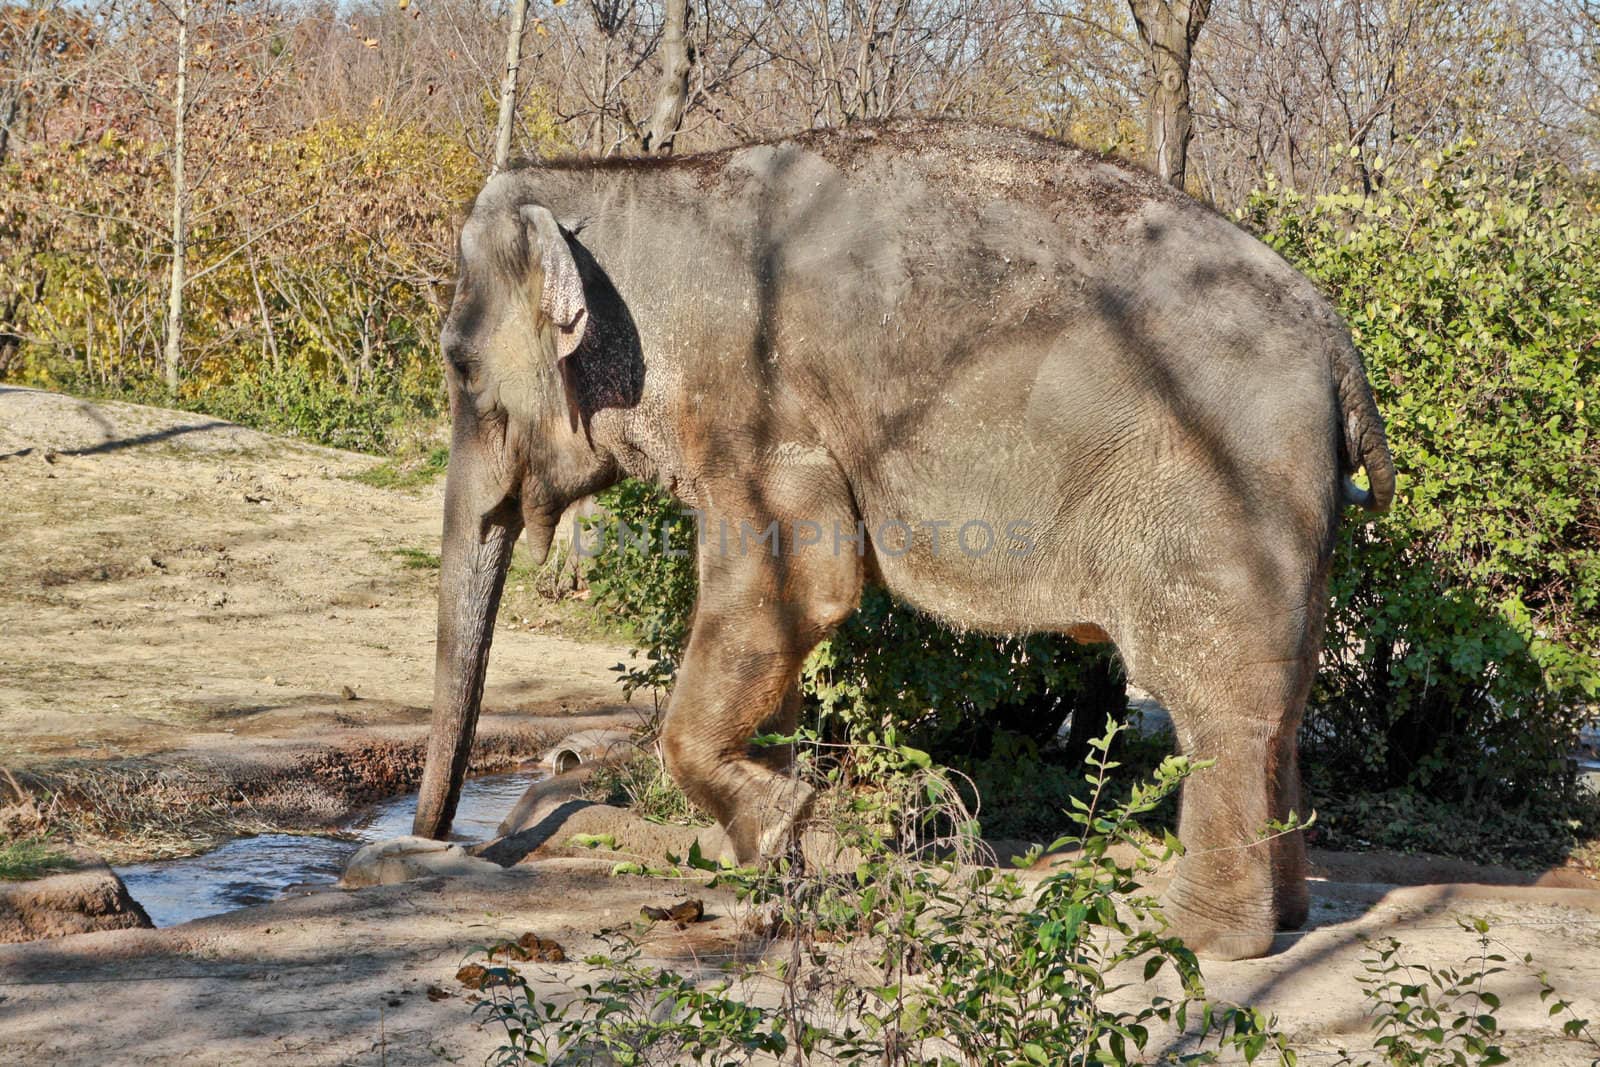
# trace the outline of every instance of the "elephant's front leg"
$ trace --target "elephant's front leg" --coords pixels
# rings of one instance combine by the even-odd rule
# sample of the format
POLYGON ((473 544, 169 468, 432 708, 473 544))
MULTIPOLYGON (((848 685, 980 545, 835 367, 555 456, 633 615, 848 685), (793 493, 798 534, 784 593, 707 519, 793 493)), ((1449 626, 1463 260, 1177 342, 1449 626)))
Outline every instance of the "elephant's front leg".
MULTIPOLYGON (((795 777, 773 770, 773 760, 753 758, 749 743, 759 727, 780 718, 792 719, 798 708, 795 686, 804 657, 857 605, 861 584, 861 560, 847 544, 841 554, 826 542, 796 547, 782 541, 776 557, 766 545, 728 545, 713 535, 700 552, 700 594, 691 635, 668 708, 662 745, 669 771, 690 798, 713 815, 724 828, 739 862, 748 864, 786 849, 811 800, 813 791, 795 777)), ((791 533, 787 520, 780 522, 780 538, 791 533)), ((720 526, 717 516, 706 517, 709 530, 720 526)))

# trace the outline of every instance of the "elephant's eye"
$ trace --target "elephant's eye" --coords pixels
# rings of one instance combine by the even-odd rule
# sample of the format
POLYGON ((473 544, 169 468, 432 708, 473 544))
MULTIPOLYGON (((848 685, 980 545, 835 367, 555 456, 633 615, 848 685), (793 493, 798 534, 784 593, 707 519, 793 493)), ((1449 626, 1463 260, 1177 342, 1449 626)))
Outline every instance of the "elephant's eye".
POLYGON ((447 329, 441 339, 441 347, 446 360, 464 382, 470 380, 478 362, 476 355, 471 345, 459 333, 447 329))

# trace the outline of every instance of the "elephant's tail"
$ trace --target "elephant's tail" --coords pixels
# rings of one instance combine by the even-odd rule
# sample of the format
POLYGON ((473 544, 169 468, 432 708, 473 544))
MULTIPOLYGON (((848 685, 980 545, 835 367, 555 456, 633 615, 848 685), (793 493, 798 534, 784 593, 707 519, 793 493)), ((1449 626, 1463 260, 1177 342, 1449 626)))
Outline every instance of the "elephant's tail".
POLYGON ((1383 419, 1377 408, 1365 371, 1361 356, 1346 332, 1341 329, 1332 354, 1332 364, 1343 430, 1342 453, 1343 497, 1346 502, 1376 512, 1386 511, 1392 502, 1395 490, 1396 473, 1387 443, 1383 419), (1349 478, 1358 468, 1365 470, 1370 488, 1362 489, 1349 478))

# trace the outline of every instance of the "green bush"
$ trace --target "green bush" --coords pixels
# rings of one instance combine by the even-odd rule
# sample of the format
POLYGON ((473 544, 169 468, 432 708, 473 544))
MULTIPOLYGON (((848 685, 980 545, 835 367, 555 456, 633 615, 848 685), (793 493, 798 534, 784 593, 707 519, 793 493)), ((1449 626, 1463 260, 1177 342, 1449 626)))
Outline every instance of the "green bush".
MULTIPOLYGON (((1167 756, 1150 782, 1136 784, 1125 805, 1104 801, 1116 723, 1090 742, 1088 796, 1069 814, 1080 830, 1050 847, 1071 854, 1035 884, 982 863, 954 782, 917 750, 880 748, 882 775, 834 812, 833 830, 848 861, 833 872, 779 862, 761 870, 720 870, 692 849, 684 876, 710 870, 752 907, 757 936, 787 940, 775 969, 746 947, 751 966, 708 983, 642 963, 636 938, 620 937, 610 952, 585 959, 600 980, 567 983, 574 995, 548 999, 488 949, 486 997, 475 1009, 504 1028, 507 1040, 492 1059, 499 1064, 609 1061, 621 1064, 800 1062, 895 1064, 1121 1064, 1142 1060, 1156 1028, 1175 1025, 1195 1048, 1186 1062, 1212 1062, 1220 1055, 1293 1065, 1297 1057, 1272 1021, 1257 1011, 1208 1000, 1195 955, 1167 931, 1158 905, 1140 884, 1157 863, 1181 848, 1173 837, 1154 848, 1136 831, 1136 816, 1154 809, 1197 767, 1181 756, 1167 756), (1174 996, 1136 990, 1164 969, 1176 975, 1174 996)), ((815 768, 834 762, 809 755, 800 762, 815 768)), ((815 737, 795 739, 807 750, 815 737)))
POLYGON ((1412 786, 1453 801, 1490 795, 1506 800, 1561 797, 1572 787, 1565 756, 1600 683, 1600 322, 1593 280, 1600 272, 1600 224, 1570 200, 1557 176, 1540 172, 1512 182, 1477 172, 1447 154, 1420 188, 1307 200, 1272 186, 1253 197, 1242 219, 1331 294, 1350 325, 1384 415, 1400 480, 1394 509, 1369 524, 1345 523, 1337 551, 1323 667, 1306 726, 1306 751, 1331 781, 1353 788, 1412 786))
MULTIPOLYGON (((1120 670, 1110 649, 1085 647, 1058 635, 999 636, 958 632, 897 602, 880 589, 868 588, 858 611, 809 657, 802 674, 802 690, 821 730, 836 738, 848 735, 868 744, 910 742, 944 757, 987 757, 998 731, 1023 734, 1037 744, 1049 740, 1073 711, 1072 759, 1081 758, 1093 728, 1109 715, 1121 719, 1127 702, 1120 670)), ((618 665, 626 691, 670 688, 689 629, 696 589, 694 557, 659 552, 664 528, 674 549, 694 545, 694 521, 660 488, 630 480, 600 496, 609 516, 600 526, 609 533, 588 571, 594 605, 627 621, 636 642, 635 665, 618 665), (651 531, 651 539, 616 536, 617 527, 651 531)))
POLYGON ((416 367, 411 374, 387 376, 356 392, 338 381, 298 362, 279 369, 264 364, 184 400, 182 406, 272 432, 297 437, 338 448, 383 454, 395 448, 399 428, 409 421, 438 416, 443 406, 443 387, 435 368, 416 367))
POLYGON ((693 546, 697 532, 692 518, 659 487, 629 479, 598 497, 607 514, 588 528, 603 539, 587 573, 593 605, 620 618, 638 645, 633 651, 636 662, 642 654, 643 664, 617 665, 627 697, 641 687, 658 692, 670 688, 689 633, 697 587, 693 555, 674 554, 693 546), (622 529, 649 533, 648 539, 616 535, 622 529), (665 536, 675 553, 657 551, 665 536))

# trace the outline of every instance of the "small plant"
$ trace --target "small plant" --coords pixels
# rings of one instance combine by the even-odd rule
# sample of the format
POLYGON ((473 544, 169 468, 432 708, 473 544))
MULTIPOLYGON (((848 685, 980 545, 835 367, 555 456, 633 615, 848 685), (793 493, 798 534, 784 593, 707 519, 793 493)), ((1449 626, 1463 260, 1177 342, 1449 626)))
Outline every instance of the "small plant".
POLYGON ((480 1008, 507 1031, 498 1062, 590 1062, 602 1052, 617 1063, 744 1063, 759 1055, 796 1063, 820 1053, 834 1062, 883 1064, 1126 1063, 1148 1045, 1152 1022, 1198 1029, 1216 1048, 1194 1054, 1203 1063, 1225 1048, 1252 1063, 1270 1052, 1283 1064, 1295 1057, 1270 1020, 1253 1010, 1207 1002, 1195 956, 1166 932, 1156 901, 1140 893, 1139 875, 1180 846, 1169 835, 1159 852, 1133 835, 1136 819, 1161 803, 1196 766, 1172 756, 1123 805, 1104 805, 1111 745, 1121 727, 1114 723, 1091 746, 1090 794, 1071 814, 1081 831, 1051 849, 1077 849, 1072 858, 1032 889, 1019 874, 984 865, 975 822, 955 781, 915 748, 882 746, 871 761, 831 759, 814 736, 764 737, 765 743, 803 744, 802 767, 835 781, 854 773, 854 788, 833 790, 824 803, 838 848, 832 863, 815 867, 782 860, 763 870, 721 870, 692 852, 688 864, 735 888, 770 941, 761 963, 703 987, 682 974, 641 964, 637 947, 625 941, 586 962, 607 972, 604 981, 573 985, 571 998, 547 998, 509 967, 480 1008), (1108 1000, 1110 991, 1152 978, 1165 967, 1179 975, 1177 1000, 1153 995, 1144 1003, 1119 1007, 1108 1000), (1136 861, 1113 860, 1112 843, 1136 843, 1136 861))
POLYGON ((75 866, 75 861, 69 856, 59 851, 48 839, 40 837, 27 837, 0 844, 0 881, 23 881, 39 878, 54 872, 69 869, 75 866))
POLYGON ((596 799, 626 807, 644 819, 655 822, 692 826, 710 826, 711 820, 692 803, 666 771, 653 743, 654 731, 650 729, 634 746, 625 760, 600 766, 592 777, 588 792, 596 799))
POLYGON ((350 479, 376 488, 402 490, 416 489, 432 484, 445 474, 448 464, 449 450, 447 446, 435 446, 420 457, 408 460, 397 457, 388 459, 356 474, 349 475, 350 479))
POLYGON ((441 562, 437 554, 420 549, 409 547, 395 549, 391 553, 404 568, 414 570, 438 570, 441 562))
MULTIPOLYGON (((1463 930, 1476 935, 1478 948, 1460 967, 1440 967, 1403 960, 1401 942, 1391 936, 1372 943, 1362 961, 1365 975, 1356 979, 1364 986, 1376 1036, 1372 1045, 1380 1058, 1358 1060, 1341 1051, 1341 1066, 1384 1064, 1390 1067, 1429 1067, 1446 1064, 1455 1067, 1491 1067, 1511 1061, 1501 1044, 1504 1035, 1495 1014, 1502 1004, 1499 996, 1488 988, 1488 979, 1507 970, 1508 957, 1499 950, 1508 948, 1491 937, 1491 925, 1485 918, 1456 919, 1463 930)), ((1558 996, 1545 972, 1535 969, 1531 955, 1523 954, 1519 963, 1539 982, 1541 1002, 1550 1003, 1550 1016, 1564 1015, 1561 1032, 1568 1038, 1587 1041, 1600 1054, 1600 1041, 1591 1030, 1589 1021, 1576 1015, 1570 1002, 1558 996)))
MULTIPOLYGON (((563 1002, 542 999, 513 967, 487 967, 486 998, 474 1008, 505 1028, 508 1040, 488 1061, 496 1065, 610 1062, 624 1067, 691 1062, 727 1065, 751 1062, 758 1053, 781 1057, 790 1047, 783 1016, 729 996, 731 982, 722 979, 702 989, 684 975, 640 964, 638 947, 616 939, 611 953, 587 957, 586 965, 603 970, 606 977, 574 986, 574 999, 563 1002)), ((807 1030, 802 1047, 813 1051, 827 1035, 807 1030)))

